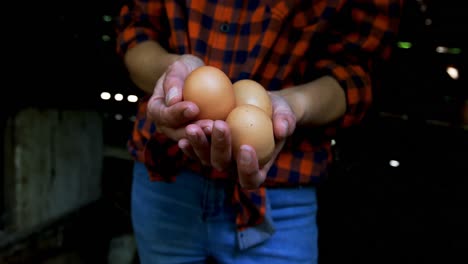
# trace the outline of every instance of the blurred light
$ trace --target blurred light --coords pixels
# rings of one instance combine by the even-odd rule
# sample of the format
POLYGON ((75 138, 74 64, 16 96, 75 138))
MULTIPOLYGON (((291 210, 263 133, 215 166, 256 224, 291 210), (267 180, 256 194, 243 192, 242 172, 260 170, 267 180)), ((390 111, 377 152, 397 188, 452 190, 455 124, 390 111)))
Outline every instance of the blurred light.
POLYGON ((124 117, 120 114, 115 114, 114 118, 117 120, 122 120, 123 118, 124 117))
POLYGON ((420 11, 423 13, 427 11, 427 6, 425 4, 421 4, 420 7, 420 11))
POLYGON ((114 95, 114 99, 117 101, 122 101, 123 99, 123 95, 119 93, 118 93, 114 95))
POLYGON ((391 167, 399 167, 400 163, 396 160, 390 160, 389 164, 390 164, 391 167))
POLYGON ((449 53, 452 54, 459 54, 461 53, 461 49, 459 48, 449 48, 449 53))
POLYGON ((132 122, 135 122, 136 118, 136 116, 132 116, 130 118, 129 116, 129 120, 132 122))
POLYGON ((111 37, 108 35, 102 35, 101 37, 103 41, 107 42, 111 40, 111 37))
POLYGON ((333 146, 336 145, 336 142, 333 138, 331 141, 331 145, 333 146))
POLYGON ((459 73, 457 68, 450 66, 448 67, 447 67, 446 71, 447 73, 452 79, 457 80, 459 77, 459 73))
POLYGON ((436 52, 444 54, 445 53, 457 55, 461 53, 461 49, 459 48, 451 48, 442 46, 438 46, 437 48, 436 46, 436 52))
POLYGON ((398 43, 397 41, 397 46, 400 48, 404 49, 408 49, 412 47, 412 43, 411 42, 407 42, 399 41, 398 43))
POLYGON ((446 53, 448 52, 448 48, 443 46, 440 46, 436 47, 436 52, 439 53, 446 53))
POLYGON ((430 26, 432 24, 432 20, 430 18, 426 18, 428 19, 425 19, 425 24, 426 26, 430 26))
POLYGON ((112 21, 112 17, 109 15, 104 15, 103 17, 103 21, 107 22, 111 22, 112 21))
POLYGON ((107 92, 102 92, 100 95, 101 99, 104 100, 109 100, 111 98, 111 94, 107 92))
POLYGON ((131 102, 136 102, 138 101, 138 97, 135 95, 128 95, 127 98, 128 101, 131 102))

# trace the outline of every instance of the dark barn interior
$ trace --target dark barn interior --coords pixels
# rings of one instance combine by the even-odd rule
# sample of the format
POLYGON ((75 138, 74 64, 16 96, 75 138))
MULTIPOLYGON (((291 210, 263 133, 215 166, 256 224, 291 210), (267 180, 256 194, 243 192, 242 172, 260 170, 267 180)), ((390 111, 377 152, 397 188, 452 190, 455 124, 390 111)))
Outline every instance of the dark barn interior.
MULTIPOLYGON (((129 202, 132 162, 126 150, 126 144, 136 109, 135 99, 142 95, 129 79, 120 59, 115 54, 114 18, 118 13, 120 1, 79 2, 55 1, 40 4, 27 10, 28 20, 35 30, 18 30, 17 46, 28 65, 12 66, 15 87, 7 84, 1 97, 0 122, 0 263, 70 264, 105 263, 139 263, 129 217, 129 202)), ((468 28, 464 25, 468 12, 462 1, 407 0, 405 6, 399 35, 391 60, 379 68, 374 107, 362 125, 335 139, 336 163, 329 178, 320 187, 320 264, 353 263, 393 263, 468 263, 468 195, 468 78, 468 28)))

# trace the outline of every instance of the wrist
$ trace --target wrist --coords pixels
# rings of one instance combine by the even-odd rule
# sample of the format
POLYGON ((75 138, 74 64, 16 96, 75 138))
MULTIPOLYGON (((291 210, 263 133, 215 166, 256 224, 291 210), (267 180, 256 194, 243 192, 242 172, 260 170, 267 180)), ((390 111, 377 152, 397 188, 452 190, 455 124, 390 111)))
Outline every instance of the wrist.
POLYGON ((296 116, 297 124, 304 126, 319 126, 327 124, 337 119, 343 115, 346 110, 346 100, 343 88, 339 84, 334 78, 328 76, 324 76, 313 81, 286 89, 281 90, 280 93, 289 104, 296 116))
POLYGON ((181 56, 169 53, 156 42, 154 41, 146 41, 140 43, 128 50, 124 56, 124 61, 129 73, 129 75, 132 80, 139 88, 148 93, 152 93, 154 86, 161 75, 166 71, 167 67, 181 56))
POLYGON ((190 72, 201 66, 205 65, 205 63, 199 57, 189 54, 179 55, 177 55, 171 54, 178 57, 173 61, 177 60, 182 62, 187 68, 188 72, 190 72))

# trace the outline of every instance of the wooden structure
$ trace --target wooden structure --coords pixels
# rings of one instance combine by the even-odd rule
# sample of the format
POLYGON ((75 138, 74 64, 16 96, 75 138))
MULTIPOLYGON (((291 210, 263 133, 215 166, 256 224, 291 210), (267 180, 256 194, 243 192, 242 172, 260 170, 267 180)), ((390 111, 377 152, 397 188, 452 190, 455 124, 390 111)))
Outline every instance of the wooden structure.
POLYGON ((8 186, 5 191, 6 232, 25 232, 65 215, 99 198, 101 193, 100 187, 103 151, 102 134, 103 133, 101 116, 96 112, 90 111, 26 108, 13 116, 7 121, 5 136, 5 159, 4 186, 8 186))

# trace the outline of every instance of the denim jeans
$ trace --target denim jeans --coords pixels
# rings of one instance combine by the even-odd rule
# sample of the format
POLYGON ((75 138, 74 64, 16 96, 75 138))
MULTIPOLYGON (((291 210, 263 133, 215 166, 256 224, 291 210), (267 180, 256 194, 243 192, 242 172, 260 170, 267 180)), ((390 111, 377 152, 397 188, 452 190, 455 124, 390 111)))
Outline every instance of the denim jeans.
POLYGON ((218 180, 210 180, 189 171, 183 171, 174 183, 150 182, 145 166, 141 163, 135 162, 132 189, 131 210, 132 222, 137 245, 140 262, 146 264, 204 263, 209 256, 218 263, 229 264, 234 263, 245 264, 256 263, 279 264, 316 264, 318 257, 318 231, 316 223, 317 204, 316 197, 315 187, 279 188, 267 189, 267 195, 270 207, 267 211, 273 222, 275 231, 271 238, 261 244, 242 250, 238 247, 234 211, 226 194, 226 182, 218 180))

